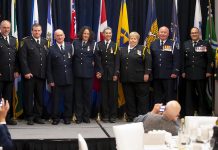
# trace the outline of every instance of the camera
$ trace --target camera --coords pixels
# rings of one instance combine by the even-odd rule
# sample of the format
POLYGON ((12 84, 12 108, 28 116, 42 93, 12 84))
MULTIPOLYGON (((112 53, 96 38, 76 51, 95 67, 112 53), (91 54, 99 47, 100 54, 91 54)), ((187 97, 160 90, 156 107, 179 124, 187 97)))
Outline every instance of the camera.
POLYGON ((164 112, 166 106, 161 106, 159 112, 164 112))

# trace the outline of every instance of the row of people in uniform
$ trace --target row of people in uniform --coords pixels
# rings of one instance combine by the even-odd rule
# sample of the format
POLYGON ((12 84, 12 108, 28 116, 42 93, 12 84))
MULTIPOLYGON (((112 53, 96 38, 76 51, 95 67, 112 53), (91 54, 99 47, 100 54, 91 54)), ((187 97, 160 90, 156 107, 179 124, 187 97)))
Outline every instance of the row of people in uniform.
MULTIPOLYGON (((138 44, 141 36, 136 32, 129 33, 129 46, 119 48, 112 40, 112 29, 108 26, 103 32, 105 40, 97 43, 93 41, 94 37, 93 32, 90 27, 83 27, 78 34, 78 39, 74 40, 72 44, 64 42, 65 36, 64 32, 58 28, 54 33, 54 37, 57 42, 49 48, 47 40, 41 37, 42 29, 41 25, 35 23, 32 27, 32 35, 23 39, 20 46, 18 54, 16 48, 16 38, 9 36, 10 28, 10 22, 6 20, 1 22, 0 50, 1 52, 0 67, 0 88, 1 96, 8 100, 12 104, 12 91, 14 78, 18 77, 20 71, 23 78, 25 99, 24 103, 25 113, 28 125, 32 125, 35 123, 43 124, 44 120, 42 119, 43 91, 44 84, 47 80, 52 92, 52 124, 57 125, 60 121, 60 114, 59 109, 60 97, 64 96, 64 109, 63 118, 65 124, 70 124, 72 114, 73 102, 78 125, 83 122, 90 123, 90 102, 94 74, 99 79, 101 84, 102 112, 103 121, 112 123, 116 121, 117 111, 117 91, 118 79, 121 81, 126 102, 127 121, 132 122, 133 118, 141 114, 148 112, 149 98, 149 87, 152 79, 154 94, 154 103, 165 103, 172 99, 177 99, 177 80, 181 73, 183 78, 187 81, 185 104, 186 104, 186 115, 193 115, 194 110, 198 110, 200 115, 204 115, 206 112, 205 90, 206 78, 211 76, 213 64, 212 53, 210 46, 199 38, 199 30, 195 27, 191 29, 191 40, 184 43, 184 47, 180 50, 175 47, 173 41, 168 39, 169 33, 169 29, 164 26, 159 29, 158 36, 159 38, 152 43, 150 49, 138 44), (196 88, 200 98, 196 103, 192 97, 196 88)), ((12 119, 12 113, 8 113, 7 124, 16 124, 16 121, 12 119)))

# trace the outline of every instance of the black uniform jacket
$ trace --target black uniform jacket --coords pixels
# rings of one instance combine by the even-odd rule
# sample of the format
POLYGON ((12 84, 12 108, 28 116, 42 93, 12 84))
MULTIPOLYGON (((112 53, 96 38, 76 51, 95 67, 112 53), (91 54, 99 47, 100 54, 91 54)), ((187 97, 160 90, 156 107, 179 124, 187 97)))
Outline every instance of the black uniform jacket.
POLYGON ((191 40, 184 42, 184 44, 182 50, 182 73, 186 73, 186 79, 197 80, 206 78, 206 73, 212 73, 213 61, 212 50, 208 43, 202 40, 199 40, 196 45, 197 46, 193 46, 193 44, 191 40))
POLYGON ((152 70, 151 71, 152 65, 152 61, 150 53, 150 51, 145 49, 145 47, 140 45, 136 45, 128 54, 128 47, 126 47, 120 48, 120 74, 121 82, 144 82, 144 74, 150 74, 152 70))
POLYGON ((13 81, 14 79, 14 72, 18 71, 17 55, 16 42, 17 42, 15 37, 11 36, 9 36, 9 40, 10 44, 8 44, 8 43, 0 33, 0 75, 0 81, 13 81))

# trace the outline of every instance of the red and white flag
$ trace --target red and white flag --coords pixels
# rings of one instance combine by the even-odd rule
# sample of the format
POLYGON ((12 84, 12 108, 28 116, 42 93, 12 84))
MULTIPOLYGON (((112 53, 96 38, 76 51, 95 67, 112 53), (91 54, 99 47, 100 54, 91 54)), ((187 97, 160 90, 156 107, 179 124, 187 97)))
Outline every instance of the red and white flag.
POLYGON ((100 7, 100 12, 99 21, 98 32, 97 41, 103 40, 103 31, 107 26, 107 20, 106 13, 105 0, 101 0, 100 7))
MULTIPOLYGON (((97 41, 99 41, 104 40, 103 35, 103 31, 107 26, 106 12, 105 1, 106 0, 101 0, 100 5, 100 9, 99 24, 98 28, 97 41)), ((93 85, 93 89, 98 92, 100 89, 100 83, 98 79, 97 79, 95 75, 93 85)))
POLYGON ((75 4, 75 0, 71 0, 71 22, 70 33, 70 37, 72 40, 76 38, 77 37, 76 32, 77 32, 76 29, 77 29, 76 22, 76 13, 75 4))

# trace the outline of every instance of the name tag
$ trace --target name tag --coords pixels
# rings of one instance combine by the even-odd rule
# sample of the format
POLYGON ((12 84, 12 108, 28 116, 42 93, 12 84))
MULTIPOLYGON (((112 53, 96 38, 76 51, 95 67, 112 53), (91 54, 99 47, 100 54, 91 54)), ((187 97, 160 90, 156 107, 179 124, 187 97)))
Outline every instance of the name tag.
POLYGON ((71 56, 71 55, 68 51, 68 57, 70 60, 71 56))
POLYGON ((202 45, 202 46, 195 47, 195 51, 198 52, 207 52, 207 47, 202 45))
POLYGON ((137 50, 137 55, 141 56, 141 51, 139 50, 137 50))
POLYGON ((172 52, 172 46, 168 45, 164 45, 163 47, 163 51, 167 51, 172 52))
POLYGON ((111 46, 110 53, 113 54, 113 48, 111 46))
POLYGON ((90 51, 90 47, 88 45, 87 50, 88 51, 90 51))

